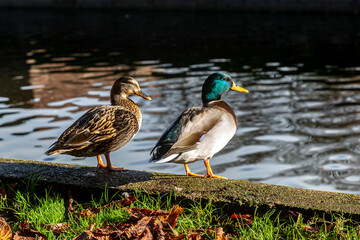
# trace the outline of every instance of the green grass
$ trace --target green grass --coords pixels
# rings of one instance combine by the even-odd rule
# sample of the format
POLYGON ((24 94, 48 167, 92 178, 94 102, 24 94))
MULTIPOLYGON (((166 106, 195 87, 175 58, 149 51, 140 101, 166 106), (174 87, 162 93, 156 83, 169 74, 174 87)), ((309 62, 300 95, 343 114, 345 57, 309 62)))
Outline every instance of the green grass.
MULTIPOLYGON (((318 215, 309 216, 299 213, 289 217, 286 213, 279 212, 274 209, 267 212, 257 211, 250 213, 248 224, 240 220, 230 218, 231 213, 225 212, 225 206, 217 207, 210 201, 202 203, 176 200, 176 195, 153 196, 139 191, 134 194, 138 199, 129 206, 124 208, 116 206, 102 209, 99 213, 92 216, 86 215, 79 217, 75 212, 67 213, 67 203, 63 196, 51 189, 46 189, 43 194, 36 194, 31 184, 37 184, 34 182, 25 186, 22 190, 15 190, 10 194, 0 197, 0 209, 2 213, 11 211, 12 215, 8 221, 14 233, 19 230, 19 223, 28 222, 30 228, 44 234, 50 239, 71 239, 81 234, 84 230, 88 230, 90 226, 101 227, 105 223, 116 223, 126 221, 130 215, 126 208, 145 208, 152 210, 160 209, 169 211, 175 203, 185 208, 183 212, 177 220, 176 231, 187 235, 191 232, 199 234, 205 239, 216 239, 216 229, 221 227, 231 239, 350 239, 360 239, 359 235, 360 231, 359 223, 340 215, 332 215, 330 220, 318 215), (69 229, 62 233, 56 233, 46 228, 44 224, 54 225, 60 223, 68 223, 69 229)), ((73 205, 78 213, 86 209, 91 209, 103 206, 117 199, 122 199, 122 194, 111 195, 105 188, 98 198, 93 198, 87 203, 74 201, 73 205)), ((235 209, 232 213, 239 214, 245 214, 235 209)))

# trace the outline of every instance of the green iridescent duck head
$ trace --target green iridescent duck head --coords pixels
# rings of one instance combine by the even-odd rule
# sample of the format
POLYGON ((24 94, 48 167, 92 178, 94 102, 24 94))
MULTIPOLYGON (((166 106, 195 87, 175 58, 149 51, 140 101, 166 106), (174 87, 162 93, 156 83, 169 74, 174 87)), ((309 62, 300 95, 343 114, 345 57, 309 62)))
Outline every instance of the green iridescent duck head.
POLYGON ((233 81, 232 81, 231 77, 223 73, 218 72, 210 75, 205 81, 202 88, 202 97, 203 105, 206 106, 210 102, 215 100, 219 100, 221 99, 221 95, 231 90, 239 92, 243 92, 247 93, 249 92, 247 89, 240 87, 233 81))

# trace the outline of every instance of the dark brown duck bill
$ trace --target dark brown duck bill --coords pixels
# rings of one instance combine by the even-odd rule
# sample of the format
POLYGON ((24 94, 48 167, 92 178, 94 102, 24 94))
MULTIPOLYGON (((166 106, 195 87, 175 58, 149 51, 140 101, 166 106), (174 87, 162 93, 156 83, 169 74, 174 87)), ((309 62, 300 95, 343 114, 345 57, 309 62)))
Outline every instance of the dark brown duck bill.
POLYGON ((135 94, 147 100, 152 100, 151 97, 150 97, 147 95, 141 90, 140 90, 135 93, 135 94))

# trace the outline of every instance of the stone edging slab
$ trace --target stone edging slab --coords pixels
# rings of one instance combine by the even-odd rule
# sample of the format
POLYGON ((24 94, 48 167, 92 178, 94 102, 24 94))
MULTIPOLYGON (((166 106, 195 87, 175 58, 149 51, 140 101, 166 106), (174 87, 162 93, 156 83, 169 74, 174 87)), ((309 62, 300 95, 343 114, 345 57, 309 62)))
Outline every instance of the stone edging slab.
POLYGON ((313 212, 333 213, 337 212, 352 215, 359 219, 360 215, 360 195, 312 190, 266 184, 241 180, 208 179, 189 177, 181 175, 137 171, 111 172, 93 167, 53 163, 48 163, 4 158, 0 158, 0 179, 7 181, 27 180, 36 179, 43 185, 73 189, 81 189, 90 192, 102 191, 106 186, 109 190, 124 191, 145 191, 150 194, 167 194, 171 192, 176 192, 177 197, 194 201, 212 199, 213 204, 226 204, 232 208, 251 207, 291 209, 313 212))

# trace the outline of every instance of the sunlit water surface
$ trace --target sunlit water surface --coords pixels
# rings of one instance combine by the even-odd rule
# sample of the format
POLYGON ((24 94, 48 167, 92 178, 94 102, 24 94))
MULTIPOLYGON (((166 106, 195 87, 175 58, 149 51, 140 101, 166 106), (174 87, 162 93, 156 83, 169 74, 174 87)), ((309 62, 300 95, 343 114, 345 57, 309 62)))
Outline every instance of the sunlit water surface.
MULTIPOLYGON (((212 54, 194 57, 190 53, 172 53, 181 55, 180 60, 168 53, 156 55, 152 59, 148 53, 141 54, 143 41, 139 43, 139 51, 127 51, 125 47, 115 44, 122 37, 110 32, 101 37, 103 22, 81 32, 79 25, 68 31, 66 27, 51 31, 53 25, 33 23, 32 27, 25 27, 18 23, 27 20, 17 20, 2 30, 6 37, 2 41, 0 79, 3 89, 0 93, 0 134, 1 157, 96 166, 96 157, 78 158, 66 155, 45 156, 44 152, 70 124, 92 106, 109 104, 109 92, 114 81, 119 76, 125 74, 135 76, 143 90, 154 99, 149 102, 136 96, 131 98, 140 106, 143 116, 142 128, 134 139, 121 149, 111 154, 112 164, 129 169, 184 174, 184 165, 148 163, 149 153, 158 138, 171 122, 186 108, 201 105, 201 86, 206 77, 216 71, 227 73, 240 85, 250 90, 249 94, 230 92, 222 97, 233 109, 238 119, 238 130, 229 144, 210 161, 215 174, 235 179, 244 179, 274 184, 331 191, 360 192, 360 93, 360 65, 348 64, 342 65, 322 63, 314 65, 309 61, 302 61, 303 57, 283 58, 278 55, 261 58, 261 51, 256 53, 259 58, 254 59, 251 53, 245 53, 244 57, 239 59, 238 52, 230 56, 218 50, 212 54), (87 37, 100 43, 81 44, 87 37)), ((204 174, 206 169, 200 161, 190 165, 192 172, 204 174)), ((153 51, 161 50, 161 43, 155 41, 153 51)), ((121 19, 131 19, 132 15, 122 14, 121 19)), ((119 27, 116 23, 110 30, 114 32, 119 27)), ((170 39, 165 45, 174 43, 170 39)), ((130 43, 133 49, 138 46, 130 43)), ((170 50, 177 49, 176 44, 170 50)))

